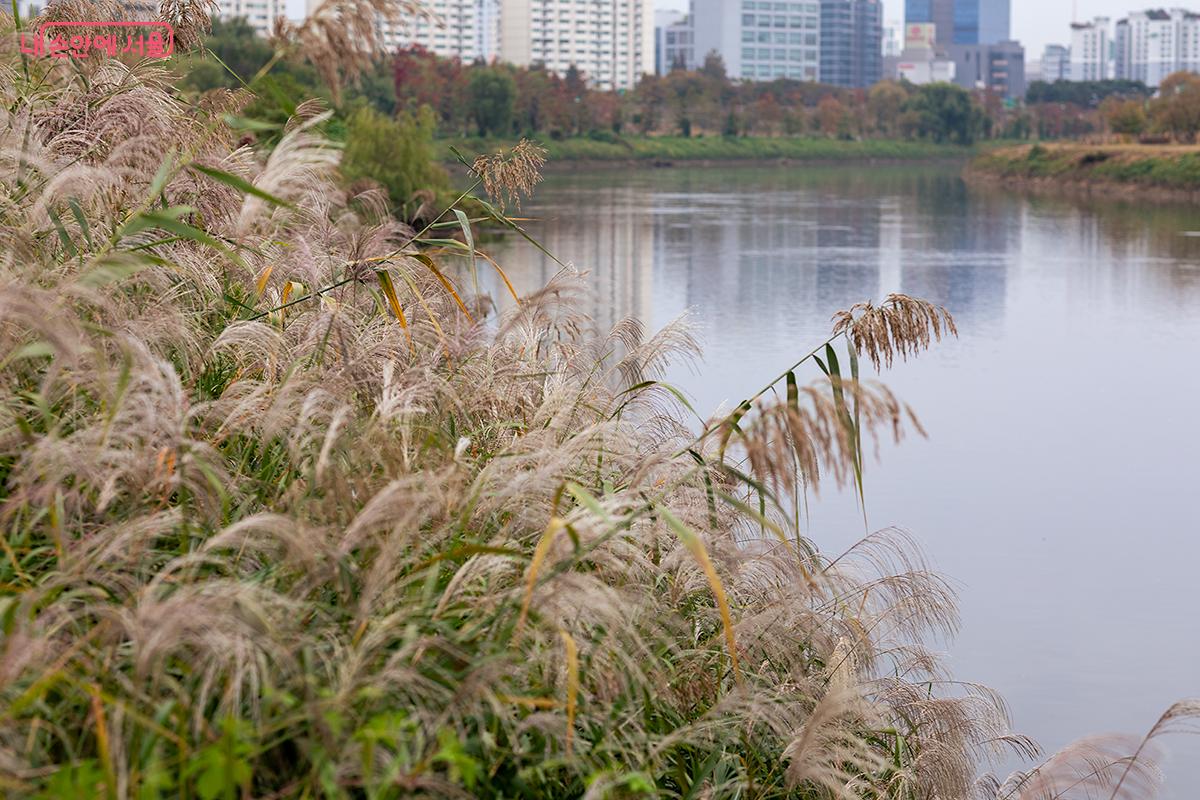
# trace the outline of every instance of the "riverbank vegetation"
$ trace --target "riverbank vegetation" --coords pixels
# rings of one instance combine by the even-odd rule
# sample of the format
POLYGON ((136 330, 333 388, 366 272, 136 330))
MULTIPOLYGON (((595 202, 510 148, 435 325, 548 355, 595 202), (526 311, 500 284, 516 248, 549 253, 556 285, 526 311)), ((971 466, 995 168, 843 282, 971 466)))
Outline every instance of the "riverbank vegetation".
POLYGON ((1067 143, 1047 143, 991 150, 977 157, 970 165, 967 174, 983 178, 995 178, 1015 186, 1026 186, 1056 189, 1103 191, 1116 185, 1146 193, 1168 196, 1190 195, 1200 191, 1200 146, 1124 144, 1094 145, 1067 143))
MULTIPOLYGON (((594 135, 590 136, 545 141, 544 145, 550 160, 550 165, 581 161, 608 162, 662 162, 762 160, 837 161, 964 159, 977 151, 972 147, 919 141, 818 139, 803 137, 743 137, 615 136, 594 135)), ((460 151, 484 152, 511 147, 518 140, 489 137, 465 137, 444 140, 446 144, 460 151)))
MULTIPOLYGON (((583 74, 571 69, 563 78, 539 68, 518 68, 507 65, 466 64, 412 47, 373 60, 360 86, 348 88, 337 106, 368 105, 388 117, 403 109, 415 114, 427 107, 434 112, 439 136, 535 137, 544 142, 583 137, 659 136, 690 137, 805 137, 817 139, 906 139, 965 144, 1004 133, 999 108, 988 109, 969 93, 947 86, 921 88, 888 81, 866 92, 801 81, 736 82, 729 79, 719 58, 711 58, 696 71, 677 70, 666 76, 645 76, 633 91, 619 93, 588 89, 583 74)), ((252 75, 272 58, 272 49, 242 22, 217 23, 210 39, 211 56, 186 62, 185 85, 198 90, 239 86, 234 73, 252 75)), ((308 96, 328 95, 314 69, 300 62, 280 61, 262 81, 265 92, 256 109, 261 115, 292 106, 308 96)))
POLYGON ((1156 91, 1138 82, 1110 80, 1081 82, 1059 81, 1052 84, 1037 82, 1031 84, 1026 94, 1024 114, 1028 117, 1027 129, 1039 139, 1080 139, 1092 142, 1102 140, 1159 144, 1170 142, 1190 143, 1200 131, 1200 77, 1192 73, 1180 72, 1167 77, 1156 91))
MULTIPOLYGON (((391 216, 381 187, 343 174, 330 111, 313 98, 296 104, 285 125, 246 115, 274 101, 253 75, 244 89, 185 94, 151 61, 22 59, 14 48, 4 57, 0 243, 0 622, 0 785, 6 795, 42 798, 748 797, 1061 799, 1083 789, 1120 799, 1147 796, 1153 785, 1152 740, 1188 722, 1198 708, 1177 704, 1144 739, 1089 739, 1002 783, 976 774, 994 754, 1034 755, 1034 743, 1010 732, 1002 700, 984 687, 952 679, 934 651, 958 624, 951 592, 900 531, 874 532, 842 554, 823 553, 805 524, 804 501, 838 485, 860 490, 874 440, 921 430, 910 409, 860 372, 885 369, 956 333, 946 311, 900 294, 837 314, 828 339, 731 413, 703 420, 659 377, 666 362, 696 353, 684 321, 650 333, 633 319, 597 332, 580 312, 581 277, 569 269, 498 317, 472 289, 474 269, 503 270, 478 249, 459 198, 415 228, 391 216)), ((388 5, 337 1, 281 36, 278 52, 303 54, 340 98, 340 81, 370 69, 371 30, 388 5), (352 47, 341 46, 347 24, 369 33, 352 47)), ((520 236, 520 222, 505 215, 537 186, 543 153, 527 141, 507 153, 463 160, 473 210, 520 236)), ((204 6, 172 7, 179 42, 201 36, 204 6)), ((47 10, 89 20, 113 10, 76 3, 47 10)))
POLYGON ((1085 92, 1080 96, 1090 97, 1095 125, 1100 126, 1099 135, 1088 136, 1084 142, 1047 142, 1030 146, 992 149, 978 156, 970 165, 968 175, 1001 180, 1012 185, 1076 191, 1102 191, 1115 185, 1136 190, 1142 194, 1169 197, 1190 196, 1200 191, 1200 149, 1194 144, 1200 129, 1200 76, 1182 72, 1166 77, 1154 98, 1141 91, 1127 92, 1117 81, 1108 95, 1099 91, 1085 92))

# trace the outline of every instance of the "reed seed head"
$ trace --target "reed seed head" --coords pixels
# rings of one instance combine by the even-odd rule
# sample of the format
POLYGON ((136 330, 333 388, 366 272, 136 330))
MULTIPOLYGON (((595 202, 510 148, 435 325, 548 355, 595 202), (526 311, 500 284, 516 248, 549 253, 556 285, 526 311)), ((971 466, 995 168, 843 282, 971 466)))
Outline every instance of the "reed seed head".
POLYGON ((505 201, 510 202, 519 209, 522 195, 529 196, 541 179, 541 169, 545 162, 546 150, 530 140, 523 139, 506 154, 502 151, 477 157, 472 166, 472 172, 482 181, 485 192, 503 207, 505 201))

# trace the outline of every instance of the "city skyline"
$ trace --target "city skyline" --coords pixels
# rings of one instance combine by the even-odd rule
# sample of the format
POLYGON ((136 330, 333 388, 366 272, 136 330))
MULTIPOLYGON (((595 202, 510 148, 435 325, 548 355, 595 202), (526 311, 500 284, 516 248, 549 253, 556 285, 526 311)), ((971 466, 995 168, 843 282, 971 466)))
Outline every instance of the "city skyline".
MULTIPOLYGON (((1012 37, 1024 46, 1028 59, 1038 59, 1047 44, 1069 45, 1071 38, 1071 22, 1088 22, 1097 16, 1108 17, 1114 21, 1146 8, 1164 8, 1179 7, 1200 12, 1200 2, 1152 3, 1123 0, 1011 0, 1011 12, 1010 29, 1012 37), (1073 8, 1077 19, 1072 18, 1073 8)), ((885 24, 892 21, 903 22, 905 14, 905 0, 883 0, 885 24)), ((655 9, 674 9, 686 12, 688 0, 655 0, 655 9)))
MULTIPOLYGON (((1010 28, 1012 37, 1024 46, 1028 59, 1039 59, 1047 44, 1069 45, 1071 40, 1071 22, 1088 22, 1096 17, 1108 17, 1115 22, 1131 12, 1160 7, 1164 8, 1179 7, 1200 12, 1200 2, 1162 3, 1131 2, 1126 0, 1022 0, 1011 0, 1011 15, 1010 28)), ((905 0, 882 0, 885 22, 904 22, 905 0)), ((654 0, 654 10, 676 10, 687 13, 688 0, 654 0)), ((299 19, 305 15, 305 0, 286 0, 288 18, 299 19)))

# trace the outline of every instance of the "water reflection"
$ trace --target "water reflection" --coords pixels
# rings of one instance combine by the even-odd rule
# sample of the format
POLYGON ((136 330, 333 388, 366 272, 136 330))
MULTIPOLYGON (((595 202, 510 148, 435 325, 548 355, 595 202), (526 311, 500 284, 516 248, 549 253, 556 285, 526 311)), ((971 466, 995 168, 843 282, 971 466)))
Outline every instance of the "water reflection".
MULTIPOLYGON (((956 673, 997 687, 1010 699, 1018 728, 1053 749, 1086 732, 1145 729, 1171 700, 1200 693, 1200 638, 1193 573, 1200 551, 1195 503, 1195 453, 1200 447, 1200 371, 1200 236, 1200 214, 1192 207, 1034 198, 964 186, 955 167, 794 167, 582 173, 551 176, 526 209, 530 229, 551 251, 589 271, 596 291, 589 311, 603 327, 630 313, 658 327, 688 310, 705 344, 705 360, 696 372, 680 367, 667 377, 692 395, 701 414, 741 400, 826 336, 834 310, 897 290, 945 304, 957 318, 962 337, 888 374, 887 383, 918 410, 932 437, 889 451, 866 474, 871 525, 904 524, 923 541, 937 566, 960 581, 964 630, 951 652, 956 673)), ((812 534, 823 547, 837 549, 861 535, 861 522, 849 497, 822 497, 811 513, 812 534)), ((539 287, 558 267, 519 239, 492 248, 521 292, 539 287)), ((1178 741, 1168 773, 1172 799, 1192 798, 1200 781, 1200 745, 1178 741)))

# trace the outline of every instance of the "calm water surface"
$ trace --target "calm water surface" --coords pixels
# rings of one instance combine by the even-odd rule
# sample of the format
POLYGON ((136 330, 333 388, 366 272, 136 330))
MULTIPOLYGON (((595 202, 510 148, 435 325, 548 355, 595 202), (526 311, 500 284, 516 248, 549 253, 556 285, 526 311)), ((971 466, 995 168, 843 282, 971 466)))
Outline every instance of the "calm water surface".
MULTIPOLYGON (((691 395, 702 414, 736 404, 825 337, 833 311, 898 290, 943 304, 956 316, 961 337, 893 370, 886 380, 919 414, 931 437, 886 449, 865 477, 871 527, 899 525, 913 532, 937 567, 954 578, 960 591, 964 630, 949 649, 956 676, 993 685, 1011 701, 1016 727, 1052 750, 1085 733, 1145 730, 1173 699, 1200 694, 1200 503, 1200 232, 1200 208, 1082 204, 966 187, 953 167, 814 168, 796 167, 614 171, 551 176, 524 210, 531 231, 558 255, 589 271, 595 294, 592 314, 603 325, 632 313, 656 328, 689 311, 704 344, 704 360, 692 369, 681 366, 667 377, 691 395)), ((811 510, 811 536, 826 550, 838 550, 861 536, 862 524, 847 497, 822 498, 811 510)), ((521 242, 494 247, 519 291, 530 291, 553 275, 557 266, 521 242)), ((1169 798, 1200 798, 1200 742, 1170 741, 1169 798)))

